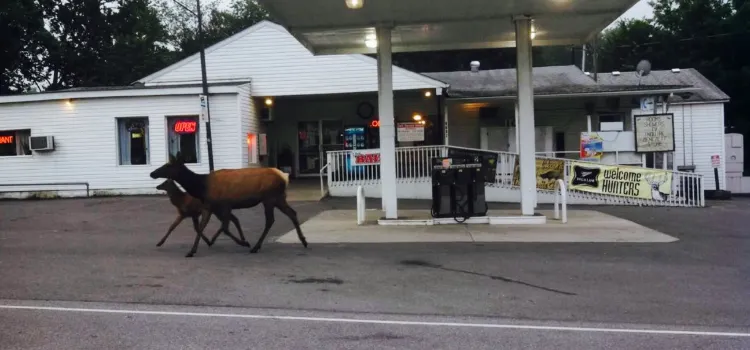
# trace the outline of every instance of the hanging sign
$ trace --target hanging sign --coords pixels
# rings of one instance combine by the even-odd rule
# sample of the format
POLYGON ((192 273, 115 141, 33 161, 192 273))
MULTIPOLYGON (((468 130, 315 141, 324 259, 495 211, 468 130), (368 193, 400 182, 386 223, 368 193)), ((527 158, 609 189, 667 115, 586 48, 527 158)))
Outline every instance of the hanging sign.
POLYGON ((398 123, 397 128, 397 142, 420 142, 424 141, 424 125, 417 123, 408 122, 406 123, 398 123))
MULTIPOLYGON (((565 160, 560 159, 542 158, 536 158, 536 189, 555 190, 556 181, 564 178, 565 170, 565 160)), ((513 176, 513 186, 520 186, 520 169, 518 156, 516 157, 513 176)))
POLYGON ((672 174, 668 171, 638 167, 618 166, 588 163, 572 162, 570 168, 569 189, 579 191, 627 197, 665 201, 671 193, 672 183, 672 174))
POLYGON ((674 127, 674 120, 672 112, 667 114, 658 114, 634 115, 636 152, 642 153, 649 152, 671 152, 675 150, 674 127))
POLYGON ((197 128, 197 121, 193 120, 179 120, 175 123, 174 128, 174 132, 178 134, 193 134, 196 132, 197 128))
POLYGON ((207 97, 208 96, 200 94, 202 95, 199 95, 200 103, 200 120, 205 123, 208 122, 208 118, 207 97))
POLYGON ((353 165, 373 165, 380 164, 380 155, 379 151, 370 151, 362 150, 364 151, 352 152, 353 165))
POLYGON ((601 160, 603 153, 603 139, 596 133, 581 132, 580 141, 580 160, 585 161, 590 161, 597 162, 601 160))

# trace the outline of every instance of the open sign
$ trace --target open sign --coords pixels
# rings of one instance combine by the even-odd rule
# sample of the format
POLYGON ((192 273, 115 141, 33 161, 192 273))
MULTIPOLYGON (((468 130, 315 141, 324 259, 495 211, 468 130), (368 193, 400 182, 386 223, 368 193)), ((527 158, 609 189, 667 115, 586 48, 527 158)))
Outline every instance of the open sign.
POLYGON ((196 132, 197 126, 197 122, 192 120, 180 120, 175 123, 174 127, 174 131, 179 134, 191 134, 196 132))

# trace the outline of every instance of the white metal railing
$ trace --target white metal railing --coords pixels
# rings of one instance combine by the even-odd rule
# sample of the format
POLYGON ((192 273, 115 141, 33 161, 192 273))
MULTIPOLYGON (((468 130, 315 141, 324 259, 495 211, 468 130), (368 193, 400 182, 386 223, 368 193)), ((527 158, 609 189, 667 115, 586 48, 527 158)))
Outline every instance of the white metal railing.
MULTIPOLYGON (((431 158, 465 154, 497 154, 497 164, 494 182, 485 184, 488 186, 518 190, 518 186, 514 182, 514 174, 517 154, 451 146, 423 146, 419 147, 396 147, 396 175, 398 184, 431 183, 431 158)), ((705 206, 703 179, 702 174, 665 170, 672 174, 672 190, 665 200, 642 199, 587 192, 566 188, 567 202, 592 202, 608 204, 652 206, 672 206, 701 207, 705 206)), ((366 157, 366 155, 379 155, 379 149, 362 150, 332 151, 327 152, 327 163, 325 167, 328 177, 328 188, 341 187, 353 187, 380 184, 380 166, 378 157, 366 157), (358 155, 366 163, 355 165, 355 159, 358 155)), ((588 163, 596 166, 600 163, 585 162, 574 159, 536 156, 536 159, 546 159, 564 162, 562 179, 567 185, 570 177, 571 162, 588 163)), ((552 196, 556 193, 556 183, 552 182, 545 188, 538 189, 538 193, 546 193, 552 196)), ((321 169, 321 182, 323 172, 321 169)))
POLYGON ((326 163, 321 169, 319 173, 320 177, 320 182, 321 198, 326 197, 326 192, 325 185, 323 177, 324 172, 326 172, 329 167, 330 163, 326 163))

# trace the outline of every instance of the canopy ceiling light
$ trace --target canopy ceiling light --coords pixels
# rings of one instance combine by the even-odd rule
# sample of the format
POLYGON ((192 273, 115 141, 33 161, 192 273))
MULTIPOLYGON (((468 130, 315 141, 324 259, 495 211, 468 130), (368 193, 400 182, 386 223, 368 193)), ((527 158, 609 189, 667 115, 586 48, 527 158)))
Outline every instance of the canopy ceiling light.
POLYGON ((350 9, 360 9, 362 8, 364 4, 364 0, 345 0, 346 6, 350 9))
POLYGON ((365 45, 369 48, 376 48, 377 46, 377 39, 375 34, 368 34, 365 39, 365 45))

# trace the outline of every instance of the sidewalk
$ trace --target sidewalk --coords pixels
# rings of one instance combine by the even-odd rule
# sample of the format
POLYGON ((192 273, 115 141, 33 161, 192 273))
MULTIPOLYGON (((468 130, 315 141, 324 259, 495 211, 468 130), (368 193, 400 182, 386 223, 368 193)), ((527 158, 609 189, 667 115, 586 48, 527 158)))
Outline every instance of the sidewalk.
MULTIPOLYGON (((677 241, 676 238, 627 220, 592 210, 568 210, 568 223, 564 224, 554 219, 552 210, 538 210, 540 214, 547 216, 547 225, 506 225, 464 224, 421 226, 381 226, 376 223, 382 214, 381 210, 367 210, 367 224, 360 226, 356 224, 356 210, 328 210, 320 213, 301 225, 302 230, 310 243, 398 243, 421 242, 564 242, 666 243, 677 241)), ((400 210, 400 216, 416 218, 429 216, 429 210, 400 210)), ((276 239, 278 243, 298 243, 297 233, 293 230, 276 239)), ((490 210, 489 216, 518 214, 512 210, 490 210)))

